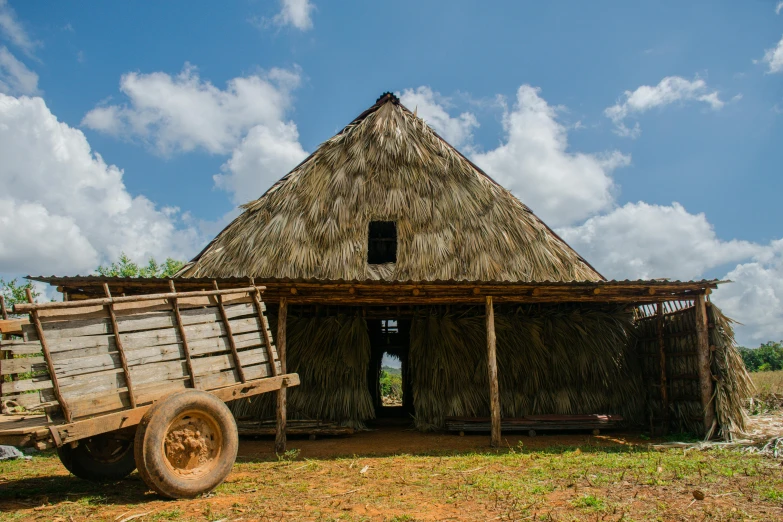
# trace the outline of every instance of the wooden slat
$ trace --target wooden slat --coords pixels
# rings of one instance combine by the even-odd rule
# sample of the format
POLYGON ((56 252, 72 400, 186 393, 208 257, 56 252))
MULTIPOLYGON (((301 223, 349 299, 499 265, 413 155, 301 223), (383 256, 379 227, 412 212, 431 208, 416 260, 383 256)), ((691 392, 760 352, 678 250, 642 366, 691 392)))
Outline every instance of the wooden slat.
MULTIPOLYGON (((256 291, 252 293, 252 298, 256 308, 260 329, 264 337, 264 343, 268 352, 269 361, 275 361, 275 352, 268 326, 266 318, 263 312, 262 304, 260 296, 260 290, 254 285, 256 291)), ((277 375, 277 369, 273 363, 273 375, 277 375)))
POLYGON ((31 342, 20 340, 2 340, 0 343, 0 351, 6 352, 10 352, 14 354, 25 355, 41 353, 41 346, 39 342, 31 342))
MULTIPOLYGON (((110 319, 118 355, 123 371, 123 373, 128 391, 131 407, 135 408, 137 404, 133 388, 133 383, 129 369, 127 360, 123 346, 121 335, 118 328, 114 308, 114 304, 111 303, 105 306, 110 319)), ((103 283, 107 298, 111 298, 111 294, 107 283, 103 283)))
MULTIPOLYGON (((70 422, 71 416, 69 408, 60 391, 58 379, 53 367, 50 353, 38 315, 37 310, 33 309, 30 313, 32 321, 35 326, 36 334, 38 335, 44 357, 45 358, 55 396, 60 405, 62 411, 66 421, 70 422)), ((26 288, 26 292, 29 303, 33 303, 33 300, 30 288, 26 288)))
POLYGON ((22 326, 29 323, 28 319, 24 318, 18 319, 8 319, 0 320, 0 334, 20 334, 22 326))
MULTIPOLYGON (((231 324, 227 316, 223 305, 222 296, 218 294, 215 297, 220 314, 225 330, 231 353, 235 363, 235 370, 237 373, 241 382, 246 382, 246 380, 239 357, 233 335, 232 333, 231 324)), ((214 281, 214 286, 215 290, 218 290, 218 285, 217 281, 214 281)))
POLYGON ((175 285, 173 281, 169 281, 170 290, 176 296, 169 299, 175 319, 176 325, 179 335, 184 355, 187 372, 191 384, 195 389, 196 385, 196 376, 191 358, 191 354, 186 333, 186 329, 181 316, 176 295, 175 285))
POLYGON ((0 370, 0 375, 6 375, 30 372, 34 370, 38 371, 42 370, 46 370, 46 365, 43 357, 25 357, 27 358, 6 359, 2 361, 2 366, 0 370))

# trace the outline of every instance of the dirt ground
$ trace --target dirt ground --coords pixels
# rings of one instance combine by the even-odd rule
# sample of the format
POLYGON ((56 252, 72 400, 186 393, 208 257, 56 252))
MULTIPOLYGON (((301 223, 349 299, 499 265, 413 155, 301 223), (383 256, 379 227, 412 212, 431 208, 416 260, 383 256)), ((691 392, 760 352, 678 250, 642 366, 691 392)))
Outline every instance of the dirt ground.
MULTIPOLYGON (((280 458, 272 452, 272 439, 242 440, 236 466, 226 482, 210 495, 187 501, 165 501, 148 491, 136 472, 124 481, 103 485, 84 482, 69 475, 51 452, 37 455, 30 461, 0 462, 0 520, 49 520, 66 522, 86 520, 129 521, 186 520, 236 521, 269 520, 703 520, 783 520, 783 467, 780 460, 737 450, 652 450, 649 441, 637 434, 613 433, 596 436, 587 433, 504 437, 504 449, 490 449, 487 435, 421 434, 396 424, 342 438, 289 439, 289 452, 280 458)), ((783 427, 783 417, 769 421, 783 427)))

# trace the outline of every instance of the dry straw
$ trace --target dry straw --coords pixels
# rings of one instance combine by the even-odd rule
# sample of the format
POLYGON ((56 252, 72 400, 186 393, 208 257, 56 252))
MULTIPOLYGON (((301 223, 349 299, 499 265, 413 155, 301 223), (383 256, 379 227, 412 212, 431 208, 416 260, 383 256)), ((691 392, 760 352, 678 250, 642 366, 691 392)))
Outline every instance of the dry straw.
POLYGON ((183 277, 224 277, 239 276, 335 279, 537 281, 596 281, 604 279, 511 193, 489 178, 392 96, 387 94, 256 200, 243 206, 244 211, 199 254, 177 274, 183 277), (398 236, 398 260, 396 264, 372 265, 367 264, 367 234, 370 220, 396 221, 398 236))

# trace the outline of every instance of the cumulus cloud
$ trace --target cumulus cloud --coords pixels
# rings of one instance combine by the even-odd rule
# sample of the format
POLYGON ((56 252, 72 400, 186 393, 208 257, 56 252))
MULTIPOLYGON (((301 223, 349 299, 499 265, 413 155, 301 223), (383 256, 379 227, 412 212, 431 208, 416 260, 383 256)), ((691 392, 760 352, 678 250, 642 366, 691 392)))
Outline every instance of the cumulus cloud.
POLYGON ((282 121, 291 104, 291 92, 299 84, 299 72, 295 70, 272 69, 266 73, 231 79, 223 91, 207 81, 201 80, 195 67, 187 64, 176 77, 160 71, 148 74, 128 73, 121 77, 120 89, 128 98, 127 103, 119 105, 101 105, 87 113, 81 124, 96 131, 129 139, 139 139, 148 144, 157 152, 164 155, 180 152, 187 152, 199 148, 215 154, 228 154, 255 125, 273 126, 282 121))
POLYGON ((231 193, 234 203, 241 204, 259 197, 279 179, 304 159, 307 154, 299 143, 296 125, 290 122, 277 122, 271 126, 260 125, 253 127, 239 145, 233 150, 231 158, 221 167, 222 173, 213 176, 216 186, 231 193))
POLYGON ((764 248, 756 244, 738 240, 724 241, 720 240, 704 214, 689 214, 683 206, 676 202, 669 206, 655 205, 639 202, 626 204, 606 214, 593 217, 581 225, 559 229, 560 235, 578 252, 591 262, 602 274, 611 279, 647 279, 665 277, 687 280, 701 277, 708 269, 729 263, 735 263, 763 253, 764 248))
POLYGON ((34 72, 30 70, 21 62, 4 46, 0 46, 0 93, 15 95, 23 94, 28 95, 36 94, 38 90, 38 75, 34 72))
POLYGON ((775 13, 779 15, 783 9, 783 0, 780 0, 782 1, 778 2, 775 8, 775 13))
POLYGON ((137 260, 149 256, 186 258, 192 254, 198 241, 192 229, 179 227, 176 209, 159 209, 144 196, 130 196, 123 182, 123 172, 115 166, 106 164, 98 154, 94 153, 82 132, 58 121, 41 98, 13 97, 0 94, 0 180, 4 188, 0 198, 0 273, 54 273, 67 274, 91 272, 98 264, 117 257, 122 250, 137 260))
POLYGON ((442 96, 427 86, 421 86, 415 89, 406 89, 400 97, 402 103, 411 110, 415 110, 419 116, 439 133, 444 139, 457 148, 465 147, 472 148, 473 129, 479 126, 478 120, 471 112, 465 112, 454 118, 445 110, 451 106, 449 99, 442 96))
POLYGON ((14 45, 22 50, 30 56, 33 56, 33 52, 41 43, 31 39, 22 25, 16 18, 14 10, 8 5, 7 0, 0 0, 0 34, 14 45))
POLYGON ((309 0, 281 0, 281 10, 273 19, 274 23, 278 25, 290 25, 300 30, 305 31, 313 27, 311 15, 315 7, 309 0))
POLYGON ((770 340, 783 340, 783 239, 772 243, 759 258, 748 263, 740 264, 725 276, 735 283, 723 285, 713 294, 714 301, 729 316, 742 323, 736 330, 739 343, 751 347, 770 340))
POLYGON ((696 101, 706 103, 712 110, 719 110, 724 106, 724 102, 720 100, 718 92, 709 90, 705 81, 698 78, 692 81, 676 76, 672 76, 663 78, 656 86, 643 85, 632 91, 626 91, 621 99, 614 105, 605 109, 604 113, 615 125, 615 132, 621 136, 634 138, 639 136, 641 129, 637 121, 632 128, 628 128, 625 123, 626 118, 637 116, 654 108, 666 106, 678 102, 696 101))
POLYGON ((767 64, 769 74, 783 72, 783 36, 775 47, 766 50, 761 62, 767 64))
POLYGON ((558 233, 605 276, 611 279, 647 279, 663 277, 686 280, 700 278, 722 266, 737 265, 721 278, 734 281, 720 286, 711 298, 727 315, 740 322, 736 329, 738 343, 752 347, 768 340, 783 339, 783 240, 777 240, 768 245, 738 240, 720 240, 704 214, 691 214, 677 202, 669 206, 629 203, 606 214, 593 217, 581 225, 558 229, 558 233))
POLYGON ((557 109, 549 105, 540 95, 538 89, 524 84, 518 89, 516 103, 503 115, 503 126, 506 134, 504 142, 496 148, 486 152, 473 154, 472 159, 491 176, 508 188, 544 220, 554 226, 565 226, 584 219, 612 206, 613 202, 614 183, 611 174, 615 169, 630 164, 630 157, 617 151, 606 152, 601 154, 587 154, 568 150, 567 127, 557 120, 557 109))

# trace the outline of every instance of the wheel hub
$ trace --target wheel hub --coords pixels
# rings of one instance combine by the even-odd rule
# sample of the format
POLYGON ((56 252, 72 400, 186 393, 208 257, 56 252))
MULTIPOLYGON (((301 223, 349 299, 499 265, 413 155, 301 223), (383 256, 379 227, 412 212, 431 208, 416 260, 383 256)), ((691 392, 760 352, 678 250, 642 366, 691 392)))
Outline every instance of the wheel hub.
POLYGON ((184 478, 194 478, 206 474, 217 465, 222 444, 222 436, 217 424, 210 416, 200 412, 186 412, 177 417, 169 426, 164 442, 164 453, 166 457, 166 462, 172 471, 184 478))

